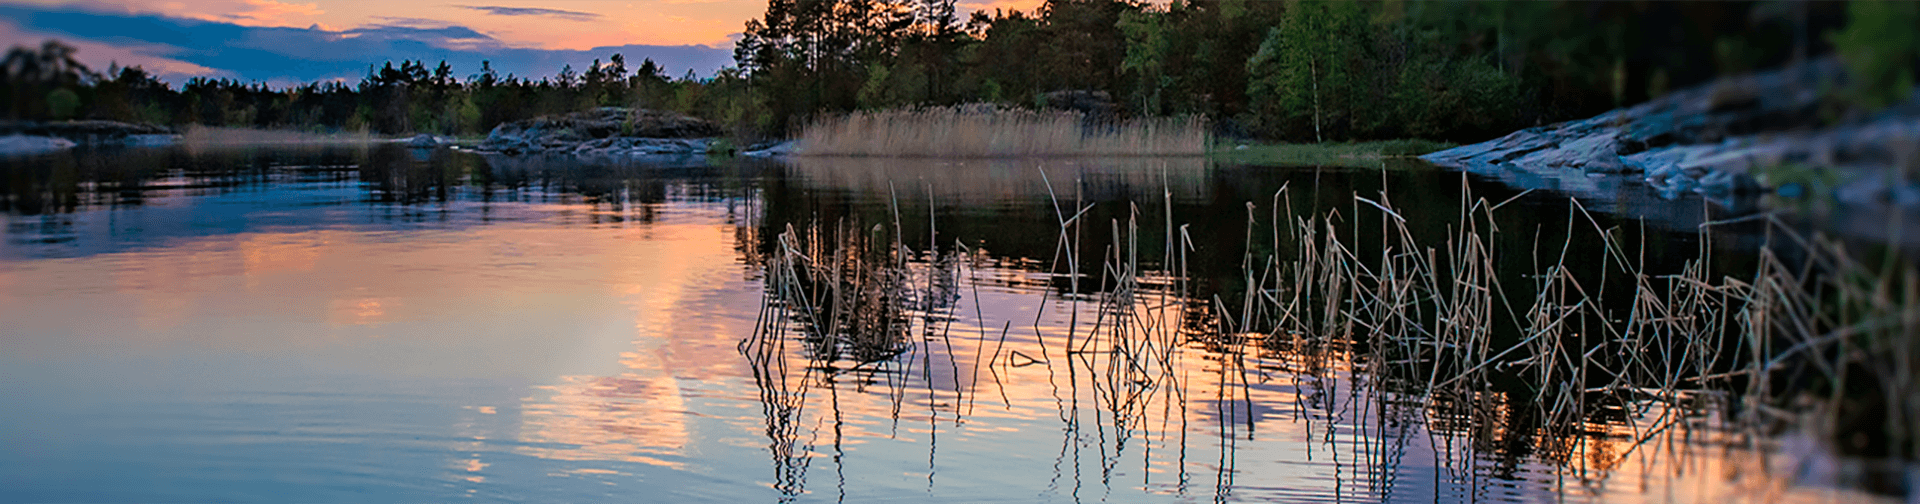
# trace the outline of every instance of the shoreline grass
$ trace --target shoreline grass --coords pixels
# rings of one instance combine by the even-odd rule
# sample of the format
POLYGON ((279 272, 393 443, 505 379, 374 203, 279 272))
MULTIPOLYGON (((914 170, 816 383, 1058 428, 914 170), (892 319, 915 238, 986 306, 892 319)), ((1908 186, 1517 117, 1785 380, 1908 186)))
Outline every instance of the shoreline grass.
POLYGON ((1211 138, 1204 118, 1196 116, 1136 119, 1109 123, 1090 121, 1083 113, 1064 111, 1036 111, 973 106, 898 109, 850 114, 819 119, 808 124, 801 132, 802 156, 994 158, 1057 156, 1205 156, 1211 138))
POLYGON ((1386 159, 1407 159, 1458 146, 1451 143, 1418 139, 1397 139, 1340 143, 1336 142, 1302 144, 1220 143, 1208 150, 1208 157, 1215 160, 1247 164, 1292 166, 1297 165, 1331 165, 1336 166, 1355 165, 1371 167, 1386 159))
POLYGON ((364 131, 354 132, 324 133, 290 130, 271 130, 248 128, 211 127, 194 125, 184 128, 179 137, 178 143, 189 148, 230 147, 239 147, 265 145, 320 145, 367 144, 387 140, 364 131))

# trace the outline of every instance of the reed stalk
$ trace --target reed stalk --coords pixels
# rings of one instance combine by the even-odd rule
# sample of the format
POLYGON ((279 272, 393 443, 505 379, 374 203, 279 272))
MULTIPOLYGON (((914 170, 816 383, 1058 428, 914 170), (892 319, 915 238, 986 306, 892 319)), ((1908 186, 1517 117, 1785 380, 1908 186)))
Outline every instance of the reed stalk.
MULTIPOLYGON (((1671 272, 1649 267, 1647 243, 1628 240, 1633 228, 1607 225, 1572 201, 1566 229, 1593 234, 1600 247, 1534 241, 1528 250, 1501 249, 1501 218, 1520 195, 1495 203, 1460 187, 1461 208, 1441 233, 1419 232, 1390 194, 1354 195, 1350 210, 1298 212, 1287 186, 1275 192, 1267 212, 1248 202, 1244 242, 1198 244, 1164 200, 1165 222, 1142 225, 1141 207, 1087 230, 1091 204, 1065 201, 1042 169, 1059 225, 1055 264, 1048 274, 1074 306, 1061 344, 1041 342, 1039 357, 1005 349, 1009 320, 989 355, 984 319, 972 360, 996 377, 1013 367, 1066 365, 1070 402, 1086 390, 1100 407, 1097 425, 1123 441, 1146 427, 1153 409, 1184 411, 1192 379, 1214 379, 1224 435, 1254 424, 1226 425, 1234 411, 1254 411, 1252 384, 1270 379, 1265 363, 1292 375, 1304 391, 1341 372, 1401 419, 1424 420, 1430 432, 1480 443, 1492 437, 1525 436, 1539 458, 1561 465, 1571 478, 1603 478, 1616 462, 1671 434, 1700 428, 1749 432, 1753 441, 1793 424, 1847 450, 1910 460, 1920 435, 1920 343, 1920 268, 1902 261, 1866 261, 1842 243, 1768 219, 1769 240, 1757 252, 1758 268, 1736 274, 1716 270, 1711 236, 1722 222, 1702 225, 1696 255, 1671 272), (1189 282, 1187 253, 1210 246, 1241 247, 1241 291, 1210 293, 1189 282), (1182 353, 1196 348, 1216 357, 1207 376, 1190 376, 1181 365, 1182 353), (1141 244, 1156 237, 1166 246, 1157 266, 1141 262, 1141 244), (1080 264, 1084 232, 1103 249, 1099 266, 1080 264), (1358 229, 1378 225, 1380 243, 1362 246, 1358 229), (1533 411, 1527 425, 1512 425, 1516 402, 1533 411), (1501 377, 1522 379, 1522 390, 1494 383, 1501 377), (1095 307, 1090 321, 1077 316, 1082 302, 1095 307), (1576 270, 1572 265, 1598 261, 1600 270, 1576 270), (1595 445, 1618 440, 1602 457, 1595 445), (1518 264, 1531 265, 1524 276, 1512 275, 1518 264)), ((740 345, 768 384, 786 370, 770 356, 788 336, 809 343, 817 367, 830 374, 886 364, 915 349, 931 352, 935 319, 949 323, 964 292, 977 279, 956 269, 979 260, 962 244, 951 254, 915 254, 902 243, 896 201, 892 238, 881 224, 863 235, 857 222, 786 230, 775 238, 778 251, 766 259, 767 299, 759 331, 740 345), (919 312, 921 338, 909 338, 913 311, 919 312), (796 320, 796 332, 776 320, 796 320)), ((1078 430, 1078 415, 1063 408, 1063 421, 1078 430)), ((789 405, 791 393, 768 399, 789 405)))

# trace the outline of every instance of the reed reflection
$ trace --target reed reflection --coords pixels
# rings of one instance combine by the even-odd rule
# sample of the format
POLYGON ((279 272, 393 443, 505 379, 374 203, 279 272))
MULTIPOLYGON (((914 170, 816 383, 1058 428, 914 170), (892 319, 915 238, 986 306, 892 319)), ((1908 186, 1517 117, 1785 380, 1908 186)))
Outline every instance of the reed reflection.
MULTIPOLYGON (((848 419, 882 414, 894 424, 923 423, 928 488, 936 486, 941 433, 960 438, 976 454, 988 432, 1006 432, 1007 418, 1055 417, 1058 447, 1047 492, 1090 501, 1122 488, 1227 500, 1330 494, 1337 499, 1527 501, 1562 492, 1659 501, 1666 496, 1807 498, 1782 480, 1758 452, 1726 441, 1758 438, 1727 395, 1726 371, 1743 364, 1726 358, 1729 296, 1705 275, 1706 264, 1689 260, 1658 290, 1649 271, 1672 263, 1641 259, 1576 264, 1563 257, 1543 274, 1517 275, 1498 229, 1503 202, 1460 193, 1462 210, 1416 231, 1383 193, 1324 210, 1323 193, 1286 189, 1244 206, 1242 233, 1202 235, 1176 217, 1194 205, 1176 198, 1170 176, 1145 199, 1070 200, 1078 181, 1055 184, 1042 168, 1041 183, 1056 208, 1051 251, 1020 247, 1033 241, 996 234, 979 243, 941 226, 937 184, 894 198, 882 208, 822 204, 808 214, 834 221, 762 229, 761 258, 768 274, 758 327, 739 345, 759 390, 778 489, 791 500, 810 492, 808 470, 830 459, 838 476, 852 456, 848 419), (1617 285, 1625 275, 1626 303, 1609 299, 1586 286, 1617 285), (1663 316, 1608 317, 1618 306, 1663 316), (1642 494, 1607 489, 1618 480, 1632 481, 1642 494), (1245 251, 1226 263, 1219 247, 1245 251), (1712 474, 1672 468, 1722 467, 1712 474), (995 256, 968 244, 998 245, 995 256)), ((1622 233, 1599 233, 1598 250, 1621 250, 1622 233)), ((1042 431, 1018 428, 1015 442, 1031 443, 1042 431)))
MULTIPOLYGON (((454 397, 427 409, 473 408, 432 469, 455 485, 550 484, 558 474, 612 484, 669 475, 719 483, 649 483, 700 500, 774 493, 788 500, 915 498, 934 500, 1227 500, 1531 501, 1566 494, 1625 501, 1821 498, 1799 483, 1825 477, 1840 488, 1897 488, 1899 468, 1862 470, 1855 480, 1827 438, 1781 430, 1798 416, 1854 422, 1899 408, 1824 411, 1791 400, 1844 369, 1854 396, 1894 396, 1882 402, 1839 401, 1848 408, 1901 405, 1902 384, 1872 380, 1909 351, 1898 332, 1901 284, 1835 284, 1799 275, 1798 256, 1727 255, 1721 236, 1663 233, 1542 195, 1496 188, 1446 173, 1232 167, 1197 160, 833 161, 708 166, 481 156, 389 146, 316 153, 199 152, 200 159, 232 159, 234 170, 147 170, 125 183, 137 196, 101 195, 117 172, 76 157, 72 210, 10 211, 6 256, 58 257, 0 272, 0 318, 41 339, 9 342, 8 355, 31 360, 111 346, 141 360, 162 347, 254 353, 380 377, 411 373, 522 379, 526 385, 482 401, 454 397), (1867 315, 1876 339, 1811 339, 1787 326, 1842 328, 1815 306, 1858 302, 1842 313, 1867 315)), ((59 201, 49 170, 31 174, 36 201, 59 201)), ((1863 438, 1868 445, 1900 446, 1890 434, 1863 438)))

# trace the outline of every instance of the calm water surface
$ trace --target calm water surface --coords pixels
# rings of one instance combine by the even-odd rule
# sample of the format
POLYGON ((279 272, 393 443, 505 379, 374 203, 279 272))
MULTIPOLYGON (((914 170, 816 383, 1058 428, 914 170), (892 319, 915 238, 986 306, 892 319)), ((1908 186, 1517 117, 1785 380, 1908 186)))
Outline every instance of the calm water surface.
MULTIPOLYGON (((1712 428, 1712 413, 1652 437, 1655 412, 1589 421, 1574 435, 1536 433, 1531 397, 1474 396, 1475 416, 1429 407, 1364 378, 1350 349, 1252 348, 1163 329, 1156 380, 1118 379, 1116 352, 1087 346, 1103 316, 1093 272, 1078 285, 1059 274, 1061 218, 1090 203, 1080 263, 1097 266, 1131 215, 1149 232, 1144 257, 1163 258, 1167 208, 1194 239, 1185 284, 1161 272, 1131 298, 1161 326, 1190 328, 1240 276, 1250 202, 1268 206, 1284 184, 1297 205, 1353 209, 1352 194, 1391 193, 1406 214, 1456 214, 1462 177, 1413 165, 1385 169, 1229 167, 1194 160, 866 161, 620 163, 488 158, 456 151, 414 151, 392 147, 84 152, 0 161, 8 185, 0 272, 0 502, 443 502, 447 501, 834 502, 1558 501, 1656 502, 1873 500, 1869 495, 1818 483, 1819 468, 1793 459, 1793 439, 1758 439, 1712 428), (786 232, 885 236, 891 227, 916 259, 895 270, 907 292, 889 309, 898 339, 849 350, 821 350, 793 306, 768 295, 786 232)), ((1659 231, 1698 223, 1708 211, 1683 202, 1647 209, 1654 246, 1693 252, 1698 236, 1659 231)), ((1567 200, 1539 191, 1517 199, 1516 227, 1567 234, 1567 200)), ((1519 192, 1470 180, 1473 196, 1504 200, 1519 192)))

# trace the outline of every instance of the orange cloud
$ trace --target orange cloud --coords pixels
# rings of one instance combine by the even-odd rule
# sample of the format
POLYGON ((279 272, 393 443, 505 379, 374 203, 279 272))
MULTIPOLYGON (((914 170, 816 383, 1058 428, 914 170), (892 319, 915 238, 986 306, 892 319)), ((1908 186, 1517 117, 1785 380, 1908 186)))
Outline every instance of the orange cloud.
POLYGON ((733 0, 657 0, 652 2, 615 7, 603 7, 581 3, 553 2, 546 7, 595 14, 599 18, 522 16, 465 16, 458 21, 462 24, 484 32, 512 45, 554 49, 577 50, 634 44, 728 46, 731 35, 739 32, 748 18, 757 17, 764 12, 765 3, 733 0))
POLYGON ((223 0, 210 2, 196 1, 190 7, 184 2, 171 2, 164 4, 165 10, 189 18, 232 23, 244 26, 267 27, 305 27, 316 24, 316 18, 327 13, 315 3, 287 3, 270 0, 223 0))

